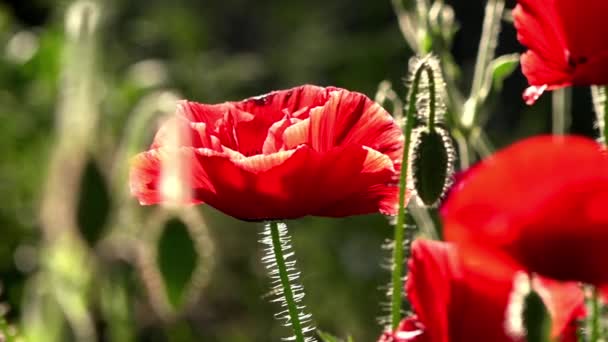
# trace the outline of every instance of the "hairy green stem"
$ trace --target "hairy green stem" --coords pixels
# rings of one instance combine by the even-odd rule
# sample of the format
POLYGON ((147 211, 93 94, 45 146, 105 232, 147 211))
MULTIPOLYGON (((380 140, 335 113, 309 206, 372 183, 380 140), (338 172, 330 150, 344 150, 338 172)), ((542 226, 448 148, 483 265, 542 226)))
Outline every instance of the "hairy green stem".
POLYGON ((283 251, 279 229, 277 220, 269 222, 274 255, 278 269, 278 272, 284 296, 287 306, 291 325, 295 338, 295 342, 305 342, 303 330, 299 317, 297 304, 294 297, 294 293, 291 285, 283 251))
POLYGON ((434 132, 435 127, 435 123, 436 103, 435 104, 436 95, 435 82, 433 70, 430 66, 425 69, 427 75, 429 88, 429 99, 430 97, 429 106, 429 114, 427 126, 429 132, 434 132))
POLYGON ((399 204, 394 233, 394 245, 392 259, 391 314, 391 329, 396 329, 401 319, 401 312, 403 297, 403 273, 405 258, 404 248, 406 217, 406 205, 405 201, 407 188, 407 178, 409 162, 409 153, 414 121, 414 114, 416 110, 416 98, 418 91, 421 77, 423 72, 426 72, 431 90, 429 121, 432 115, 434 122, 435 108, 435 100, 434 77, 432 69, 424 60, 417 68, 415 72, 411 90, 408 97, 408 103, 404 133, 405 139, 403 149, 402 165, 399 186, 399 204))
POLYGON ((552 96, 552 133, 556 135, 563 135, 568 131, 569 119, 571 111, 571 88, 561 88, 553 91, 552 96))
POLYGON ((590 317, 588 321, 589 341, 594 342, 599 341, 601 336, 600 314, 599 292, 597 287, 593 287, 591 296, 590 301, 590 317))

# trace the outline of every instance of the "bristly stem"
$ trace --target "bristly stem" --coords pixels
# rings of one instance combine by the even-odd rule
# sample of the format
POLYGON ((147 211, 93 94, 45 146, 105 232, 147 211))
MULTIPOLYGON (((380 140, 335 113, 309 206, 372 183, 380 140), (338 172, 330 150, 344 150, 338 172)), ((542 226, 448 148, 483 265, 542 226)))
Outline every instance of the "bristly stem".
POLYGON ((394 242, 392 260, 391 303, 391 329, 396 329, 401 319, 401 313, 403 297, 403 272, 405 260, 404 252, 405 248, 404 244, 406 220, 406 203, 407 179, 409 160, 409 154, 414 121, 414 114, 416 110, 416 99, 418 92, 421 76, 425 71, 429 81, 429 88, 432 89, 430 95, 430 106, 429 121, 432 118, 434 125, 435 107, 435 99, 434 78, 432 67, 424 60, 417 66, 409 94, 404 133, 405 137, 399 186, 399 204, 394 233, 394 242))
POLYGON ((590 314, 587 323, 587 329, 589 333, 589 341, 594 342, 600 340, 601 335, 601 331, 600 318, 601 314, 600 310, 599 293, 597 287, 593 287, 591 297, 588 302, 590 314))
POLYGON ((436 101, 435 103, 436 96, 435 81, 433 69, 429 66, 425 68, 428 80, 429 98, 430 98, 429 105, 429 114, 427 126, 429 132, 434 132, 435 127, 436 107, 436 101))
POLYGON ((566 133, 568 129, 570 113, 571 113, 571 88, 563 88, 554 90, 552 94, 552 133, 555 135, 562 135, 566 133))
POLYGON ((595 85, 591 87, 591 91, 594 108, 596 114, 597 120, 597 124, 600 130, 600 139, 604 145, 608 145, 608 127, 607 123, 608 115, 608 85, 605 86, 595 85))
POLYGON ((271 221, 269 224, 272 243, 272 247, 280 281, 282 287, 284 299, 288 310, 289 318, 296 342, 305 342, 305 339, 298 311, 298 306, 294 296, 294 292, 287 267, 284 254, 284 246, 282 241, 278 221, 271 221))

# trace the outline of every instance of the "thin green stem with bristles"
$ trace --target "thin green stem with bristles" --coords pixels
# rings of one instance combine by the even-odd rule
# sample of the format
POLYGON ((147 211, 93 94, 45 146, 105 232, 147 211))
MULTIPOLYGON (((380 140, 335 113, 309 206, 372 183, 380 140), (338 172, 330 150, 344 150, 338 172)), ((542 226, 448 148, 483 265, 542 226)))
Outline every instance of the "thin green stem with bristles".
POLYGON ((391 329, 396 329, 401 319, 401 313, 403 297, 403 272, 405 260, 404 249, 405 230, 406 220, 406 203, 407 179, 410 147, 414 121, 414 114, 416 110, 416 96, 417 96, 422 73, 425 72, 428 78, 430 91, 429 118, 429 129, 434 129, 435 107, 435 91, 434 76, 432 68, 423 60, 417 67, 415 71, 411 89, 408 98, 408 103, 404 133, 405 139, 403 149, 402 165, 399 186, 399 204, 394 233, 394 243, 392 259, 391 303, 391 329))
POLYGON ((291 285, 283 251, 283 246, 281 240, 278 223, 277 221, 269 221, 272 242, 272 246, 280 279, 281 285, 283 289, 283 293, 287 307, 291 325, 295 338, 294 342, 305 342, 304 335, 298 312, 298 308, 291 285))
POLYGON ((435 124, 436 102, 435 103, 436 96, 435 81, 433 69, 430 67, 425 68, 428 80, 429 96, 430 99, 429 104, 429 114, 428 121, 427 125, 429 132, 434 132, 435 128, 435 124))
POLYGON ((600 340, 601 332, 600 316, 601 314, 600 310, 599 295, 597 287, 593 287, 591 296, 590 301, 590 316, 588 320, 589 341, 595 342, 600 340))

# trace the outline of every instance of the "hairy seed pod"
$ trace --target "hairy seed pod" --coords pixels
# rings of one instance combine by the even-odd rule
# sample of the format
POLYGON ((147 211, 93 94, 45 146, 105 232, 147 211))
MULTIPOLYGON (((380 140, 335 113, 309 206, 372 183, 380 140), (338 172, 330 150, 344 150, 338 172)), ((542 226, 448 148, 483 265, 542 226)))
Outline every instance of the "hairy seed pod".
POLYGON ((454 151, 449 137, 443 129, 437 128, 431 132, 427 128, 422 128, 415 133, 413 141, 412 155, 411 159, 412 177, 413 186, 418 197, 424 205, 429 206, 435 205, 445 192, 450 183, 451 177, 453 170, 454 151))

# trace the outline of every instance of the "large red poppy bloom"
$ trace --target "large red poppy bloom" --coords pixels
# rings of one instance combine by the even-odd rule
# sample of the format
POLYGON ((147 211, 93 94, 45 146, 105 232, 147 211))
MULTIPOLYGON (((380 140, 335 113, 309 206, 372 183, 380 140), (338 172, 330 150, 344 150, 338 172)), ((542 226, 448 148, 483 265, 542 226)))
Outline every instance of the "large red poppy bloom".
MULTIPOLYGON (((382 335, 379 342, 461 342, 481 341, 506 342, 524 341, 522 331, 510 330, 508 322, 508 305, 513 295, 512 291, 517 268, 512 265, 479 260, 475 263, 463 262, 455 245, 439 241, 417 240, 412 245, 412 256, 408 263, 410 271, 406 286, 407 294, 415 314, 404 319, 396 331, 382 335)), ((561 283, 545 279, 534 279, 533 286, 545 303, 552 318, 552 336, 561 341, 576 341, 576 320, 584 314, 584 295, 576 283, 561 283)))
POLYGON ((560 280, 575 280, 598 285, 608 282, 608 269, 605 263, 608 258, 608 224, 608 158, 605 151, 593 140, 581 137, 568 136, 562 137, 540 136, 521 141, 485 160, 469 171, 449 195, 441 211, 446 239, 462 245, 467 254, 473 255, 482 249, 489 251, 498 258, 510 258, 530 271, 560 280))
POLYGON ((544 91, 574 85, 608 84, 608 27, 605 16, 608 11, 608 0, 519 0, 513 13, 519 41, 529 49, 521 58, 522 69, 530 85, 524 94, 527 104, 533 103, 544 91))
POLYGON ((179 148, 171 148, 171 130, 160 128, 149 151, 139 154, 134 160, 130 175, 131 191, 143 204, 155 204, 163 201, 161 185, 161 164, 177 155, 189 169, 185 176, 191 192, 190 203, 206 203, 231 216, 247 220, 293 218, 309 215, 334 217, 378 212, 395 215, 397 208, 397 174, 400 169, 403 139, 399 126, 383 108, 362 94, 332 87, 327 88, 307 85, 240 101, 209 105, 186 101, 182 102, 173 121, 185 127, 191 138, 181 143, 179 148))

